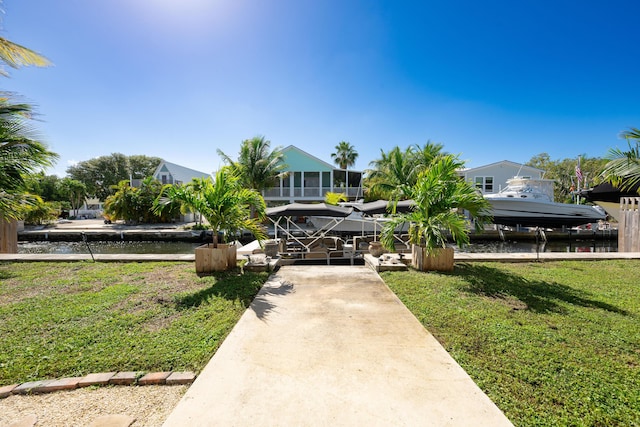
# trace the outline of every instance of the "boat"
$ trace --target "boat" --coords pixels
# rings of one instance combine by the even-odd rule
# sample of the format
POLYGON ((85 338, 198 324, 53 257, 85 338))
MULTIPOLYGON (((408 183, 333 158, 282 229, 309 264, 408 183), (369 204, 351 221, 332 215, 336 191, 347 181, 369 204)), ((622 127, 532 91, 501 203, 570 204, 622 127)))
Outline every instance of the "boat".
POLYGON ((485 194, 484 196, 491 206, 494 223, 499 225, 532 227, 555 228, 566 226, 570 227, 597 222, 606 218, 606 213, 600 206, 560 203, 554 201, 553 190, 554 180, 548 179, 535 179, 520 177, 515 177, 507 181, 507 186, 496 194, 485 194))

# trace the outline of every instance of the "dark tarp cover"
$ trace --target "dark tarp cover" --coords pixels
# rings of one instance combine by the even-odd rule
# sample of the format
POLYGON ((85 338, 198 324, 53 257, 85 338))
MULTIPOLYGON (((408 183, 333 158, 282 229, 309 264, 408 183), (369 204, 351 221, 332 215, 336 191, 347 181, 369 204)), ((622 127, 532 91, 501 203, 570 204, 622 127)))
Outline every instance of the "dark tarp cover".
MULTIPOLYGON (((380 214, 384 214, 391 213, 392 209, 392 206, 390 202, 385 200, 379 200, 377 201, 365 203, 361 205, 354 205, 355 209, 365 214, 369 215, 380 214)), ((407 200, 403 201, 400 201, 397 203, 396 210, 397 213, 404 213, 410 211, 414 205, 414 202, 411 200, 407 200)))
POLYGON ((622 191, 609 183, 605 182, 592 187, 594 188, 580 191, 580 195, 584 197, 589 201, 594 202, 618 202, 621 197, 636 197, 640 196, 640 184, 633 185, 625 191, 622 191))
POLYGON ((270 208, 267 208, 266 213, 268 217, 275 217, 308 216, 318 216, 341 217, 345 217, 352 213, 353 209, 321 203, 312 204, 296 203, 270 208))

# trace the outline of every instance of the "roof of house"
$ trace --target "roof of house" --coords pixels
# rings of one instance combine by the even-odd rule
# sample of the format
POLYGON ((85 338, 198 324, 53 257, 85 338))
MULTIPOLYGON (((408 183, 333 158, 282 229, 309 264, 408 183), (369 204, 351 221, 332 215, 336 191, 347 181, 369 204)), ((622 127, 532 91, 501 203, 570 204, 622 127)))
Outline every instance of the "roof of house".
POLYGON ((188 183, 194 178, 207 178, 211 177, 211 174, 199 171, 182 166, 163 160, 158 166, 154 173, 154 177, 156 177, 162 172, 168 172, 172 176, 174 181, 179 181, 184 183, 188 183))
POLYGON ((500 165, 507 165, 524 169, 529 170, 534 170, 542 173, 546 172, 544 170, 530 166, 507 160, 500 161, 472 168, 466 168, 461 170, 462 173, 467 173, 471 171, 474 171, 488 168, 500 165))
MULTIPOLYGON (((322 160, 295 146, 294 145, 290 145, 280 150, 286 158, 287 156, 287 152, 294 152, 298 155, 305 157, 309 160, 313 162, 318 164, 322 169, 333 170, 340 170, 340 168, 336 166, 322 160)), ((359 171, 349 169, 350 172, 357 172, 359 171)))
POLYGON ((287 153, 292 151, 299 155, 307 158, 312 161, 317 163, 328 169, 334 169, 334 166, 318 158, 299 148, 293 145, 290 145, 280 150, 286 159, 287 157, 287 153))

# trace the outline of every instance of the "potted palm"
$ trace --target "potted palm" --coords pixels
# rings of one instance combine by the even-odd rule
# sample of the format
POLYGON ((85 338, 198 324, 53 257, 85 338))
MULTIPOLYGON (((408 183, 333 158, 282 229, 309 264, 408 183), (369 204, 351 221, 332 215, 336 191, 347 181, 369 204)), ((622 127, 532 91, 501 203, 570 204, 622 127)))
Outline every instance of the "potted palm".
POLYGON ((213 233, 212 243, 203 245, 196 248, 196 273, 204 273, 229 269, 236 266, 236 247, 228 242, 230 236, 234 236, 242 230, 249 230, 259 242, 267 237, 261 221, 264 217, 266 208, 264 200, 258 192, 240 185, 238 177, 226 167, 217 172, 213 179, 195 179, 185 186, 175 185, 166 186, 161 195, 156 201, 155 209, 160 211, 173 203, 180 203, 183 208, 198 212, 206 219, 213 233), (255 217, 250 214, 253 210, 255 217))
POLYGON ((456 170, 462 166, 455 156, 447 155, 435 159, 429 168, 419 174, 416 184, 408 188, 404 196, 414 201, 414 208, 406 213, 394 215, 391 220, 385 224, 381 233, 381 242, 388 250, 394 250, 394 231, 400 224, 409 223, 409 240, 412 245, 413 266, 421 271, 430 270, 449 271, 453 270, 453 248, 447 246, 448 234, 460 248, 469 243, 470 218, 472 219, 476 229, 480 231, 483 225, 492 219, 489 214, 490 210, 488 203, 471 184, 460 179, 456 170))

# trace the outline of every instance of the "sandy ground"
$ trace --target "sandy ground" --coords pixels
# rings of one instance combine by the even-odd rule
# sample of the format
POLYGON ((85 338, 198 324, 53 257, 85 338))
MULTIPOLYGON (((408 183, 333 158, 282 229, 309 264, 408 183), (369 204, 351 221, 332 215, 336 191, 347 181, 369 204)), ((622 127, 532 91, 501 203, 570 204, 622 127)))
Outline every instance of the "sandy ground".
POLYGON ((106 415, 124 414, 135 419, 131 427, 154 426, 161 426, 186 391, 189 386, 183 385, 165 386, 119 386, 92 388, 87 388, 36 395, 13 395, 0 400, 0 426, 8 426, 30 415, 36 415, 37 419, 36 427, 57 427, 86 426, 99 417, 106 415))

